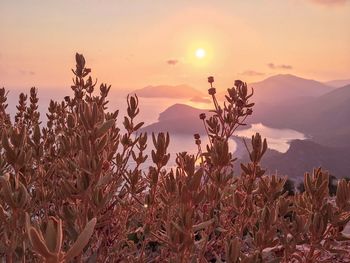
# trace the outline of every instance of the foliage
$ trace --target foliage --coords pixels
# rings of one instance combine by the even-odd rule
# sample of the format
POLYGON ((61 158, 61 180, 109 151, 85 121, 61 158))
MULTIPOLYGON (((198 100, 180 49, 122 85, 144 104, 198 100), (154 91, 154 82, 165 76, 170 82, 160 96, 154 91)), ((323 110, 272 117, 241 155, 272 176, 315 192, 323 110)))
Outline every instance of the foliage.
MULTIPOLYGON (((337 189, 338 179, 333 175, 329 175, 328 185, 329 193, 330 196, 333 197, 336 195, 337 189)), ((298 185, 297 190, 298 188, 299 193, 303 193, 305 190, 304 183, 302 182, 301 181, 298 185)), ((342 179, 345 180, 348 182, 347 178, 342 179)))
POLYGON ((6 92, 4 88, 0 89, 0 124, 1 128, 0 183, 0 257, 7 262, 138 262, 228 262, 232 263, 269 262, 315 262, 325 255, 325 251, 335 252, 340 256, 349 252, 336 248, 337 243, 347 238, 341 232, 350 219, 350 184, 343 180, 338 181, 335 203, 330 202, 328 189, 329 175, 320 169, 304 175, 305 193, 287 196, 283 188, 287 179, 266 172, 259 164, 267 148, 267 142, 258 134, 253 135, 250 146, 246 145, 249 152, 250 162, 241 164, 241 173, 234 176, 232 167, 235 159, 228 146, 228 140, 252 112, 253 103, 249 102, 253 94, 242 81, 235 81, 234 87, 229 89, 223 107, 216 99, 213 76, 208 78, 214 109, 211 116, 200 115, 210 140, 209 145, 202 146, 200 135, 195 134, 195 142, 198 147, 198 154, 191 155, 184 152, 176 154, 176 167, 167 167, 170 155, 167 151, 170 139, 169 134, 152 134, 153 149, 150 157, 146 155, 148 136, 140 130, 144 123, 137 121, 139 100, 137 96, 128 96, 127 116, 123 116, 123 127, 117 127, 118 111, 107 112, 108 101, 107 97, 111 87, 104 84, 100 84, 98 96, 94 93, 96 86, 91 77, 83 56, 76 53, 76 67, 74 73, 73 95, 60 102, 51 101, 48 109, 46 125, 41 124, 36 88, 31 88, 29 97, 21 93, 14 123, 6 112, 6 92), (141 169, 149 157, 153 164, 146 169, 141 169))

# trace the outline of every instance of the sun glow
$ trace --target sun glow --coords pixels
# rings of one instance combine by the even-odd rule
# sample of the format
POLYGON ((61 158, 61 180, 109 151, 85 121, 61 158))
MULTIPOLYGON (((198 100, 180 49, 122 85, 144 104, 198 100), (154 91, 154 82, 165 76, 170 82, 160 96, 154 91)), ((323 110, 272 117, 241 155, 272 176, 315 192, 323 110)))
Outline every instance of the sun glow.
MULTIPOLYGON (((213 43, 210 42, 205 40, 197 40, 189 39, 186 42, 187 47, 185 59, 188 64, 192 66, 192 69, 203 69, 208 70, 208 66, 210 66, 213 61, 213 54, 217 54, 218 53, 214 52, 214 48, 213 43)), ((200 72, 203 73, 205 72, 200 72)))
POLYGON ((204 49, 202 48, 198 48, 195 52, 195 56, 200 59, 204 58, 206 55, 206 53, 204 49))

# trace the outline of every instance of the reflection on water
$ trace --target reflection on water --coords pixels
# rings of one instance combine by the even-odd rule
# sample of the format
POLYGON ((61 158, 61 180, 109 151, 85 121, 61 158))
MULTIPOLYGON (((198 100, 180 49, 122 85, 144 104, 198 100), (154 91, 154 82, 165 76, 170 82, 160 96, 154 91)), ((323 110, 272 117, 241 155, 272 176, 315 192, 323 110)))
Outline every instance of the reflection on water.
POLYGON ((264 139, 265 137, 268 143, 268 147, 283 153, 287 151, 289 147, 289 143, 293 140, 298 139, 303 140, 307 138, 301 133, 297 131, 290 129, 279 129, 271 128, 266 126, 261 123, 252 124, 250 128, 242 130, 236 132, 236 135, 243 137, 249 138, 258 131, 264 139))
MULTIPOLYGON (((288 129, 276 129, 268 127, 260 123, 256 124, 253 124, 250 128, 242 130, 236 132, 236 135, 242 137, 249 138, 258 131, 262 137, 267 139, 268 145, 269 148, 277 151, 283 153, 287 151, 289 147, 290 142, 295 139, 305 139, 305 136, 301 133, 294 130, 288 129)), ((176 153, 185 151, 190 154, 197 154, 198 148, 194 140, 193 136, 189 135, 181 135, 171 134, 170 138, 170 142, 169 146, 168 151, 171 155, 168 166, 172 167, 175 163, 176 153)), ((235 137, 237 138, 232 138, 229 142, 229 147, 230 151, 234 153, 234 157, 240 158, 247 153, 245 147, 241 138, 235 137)), ((201 138, 202 144, 202 150, 205 151, 206 150, 206 146, 209 142, 206 137, 202 136, 201 138)), ((149 154, 153 146, 150 140, 149 142, 149 147, 147 154, 149 154)), ((147 159, 146 167, 150 165, 151 160, 147 159)))
MULTIPOLYGON (((303 140, 306 137, 302 133, 289 129, 276 129, 268 127, 260 123, 256 124, 252 124, 250 128, 242 130, 237 131, 235 135, 242 137, 249 138, 258 131, 262 137, 267 139, 268 145, 269 148, 277 151, 283 153, 287 151, 289 147, 290 141, 297 139, 303 140)), ((188 153, 195 154, 197 153, 197 147, 194 141, 193 136, 180 135, 176 135, 172 134, 169 147, 169 151, 171 155, 175 157, 176 153, 183 151, 187 151, 188 153)), ((229 147, 231 152, 235 153, 235 157, 240 157, 247 152, 246 151, 241 138, 232 138, 229 143, 229 147)), ((202 149, 205 150, 205 147, 209 142, 207 138, 202 136, 201 140, 202 142, 202 149)))

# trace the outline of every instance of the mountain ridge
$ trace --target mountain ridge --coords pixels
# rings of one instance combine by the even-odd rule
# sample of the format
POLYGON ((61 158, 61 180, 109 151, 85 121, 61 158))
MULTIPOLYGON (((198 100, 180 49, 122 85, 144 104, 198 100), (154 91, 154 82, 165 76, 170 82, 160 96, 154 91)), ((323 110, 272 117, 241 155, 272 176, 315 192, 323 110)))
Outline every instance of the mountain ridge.
POLYGON ((287 175, 293 178, 302 179, 305 172, 311 172, 313 168, 316 168, 322 166, 322 169, 329 170, 331 174, 339 178, 349 176, 348 172, 350 168, 350 163, 349 159, 350 153, 350 146, 344 147, 332 147, 321 145, 310 140, 293 140, 290 145, 290 147, 286 153, 268 152, 265 155, 262 160, 262 166, 267 168, 271 172, 277 171, 280 175, 287 175))
POLYGON ((333 88, 326 85, 318 81, 304 78, 289 74, 279 74, 267 78, 263 80, 258 82, 250 83, 249 86, 253 88, 255 93, 253 98, 257 103, 261 102, 269 104, 278 104, 287 101, 303 98, 316 97, 325 94, 333 89, 333 88))
POLYGON ((135 91, 131 92, 136 94, 140 97, 153 98, 161 97, 166 98, 184 98, 203 97, 204 93, 186 84, 182 84, 180 85, 150 85, 140 89, 134 90, 135 91))

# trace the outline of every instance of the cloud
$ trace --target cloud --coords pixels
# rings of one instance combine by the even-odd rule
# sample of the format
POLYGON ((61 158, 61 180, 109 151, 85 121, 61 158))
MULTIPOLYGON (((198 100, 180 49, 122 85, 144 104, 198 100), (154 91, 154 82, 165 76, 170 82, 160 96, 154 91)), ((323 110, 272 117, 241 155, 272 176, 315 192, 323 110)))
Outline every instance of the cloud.
POLYGON ((35 75, 35 72, 30 70, 19 70, 19 73, 22 75, 35 75))
POLYGON ((273 63, 268 63, 267 66, 271 69, 276 69, 289 70, 294 68, 290 65, 282 64, 278 65, 273 63))
POLYGON ((350 0, 309 0, 312 2, 316 4, 331 6, 339 5, 343 5, 349 2, 350 2, 350 0))
POLYGON ((169 65, 174 65, 178 64, 179 61, 175 59, 170 59, 165 62, 169 65))
POLYGON ((265 73, 259 72, 252 70, 247 70, 241 73, 240 74, 240 75, 249 76, 261 76, 265 75, 265 73))

